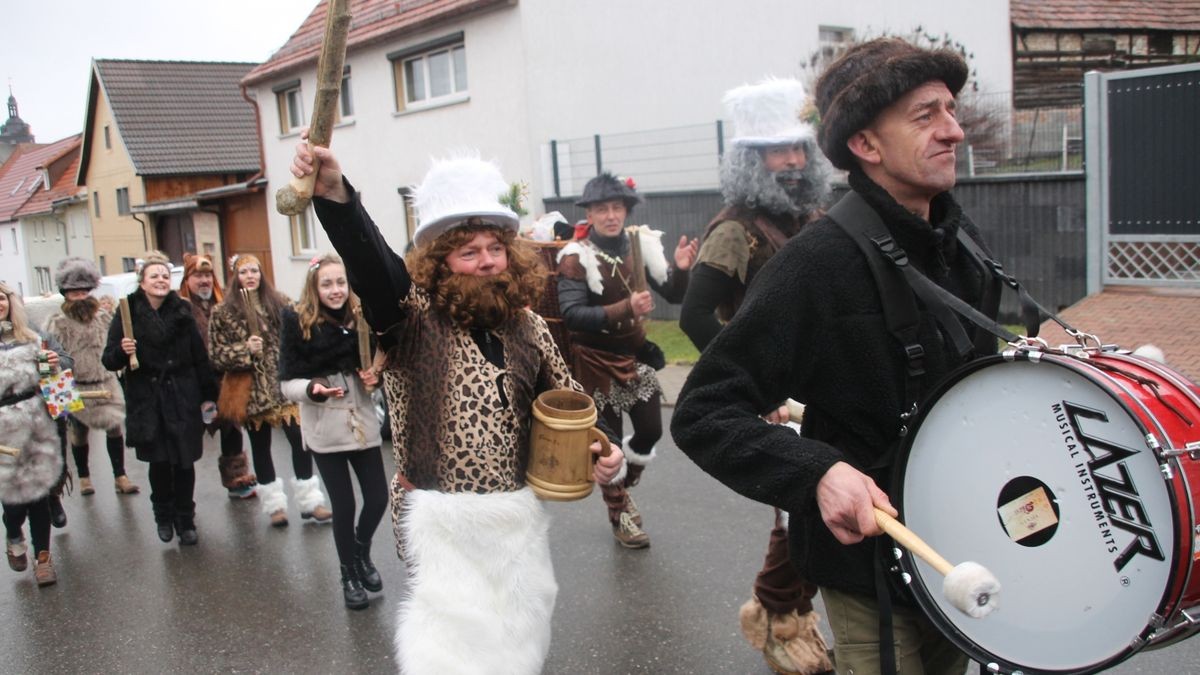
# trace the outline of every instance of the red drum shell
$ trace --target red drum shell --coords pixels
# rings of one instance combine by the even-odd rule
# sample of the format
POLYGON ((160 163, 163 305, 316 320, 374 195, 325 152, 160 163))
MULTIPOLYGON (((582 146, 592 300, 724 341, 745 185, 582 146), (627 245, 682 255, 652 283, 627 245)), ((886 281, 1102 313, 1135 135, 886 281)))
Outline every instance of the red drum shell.
POLYGON ((1187 457, 1163 459, 1154 447, 1181 449, 1200 440, 1200 402, 1195 385, 1166 366, 1139 357, 1105 353, 1082 356, 1038 353, 980 359, 951 374, 929 397, 898 454, 893 499, 907 525, 953 563, 971 560, 991 569, 1002 585, 998 610, 984 619, 972 619, 954 609, 942 595, 942 576, 905 552, 899 560, 919 603, 939 628, 966 653, 1001 672, 1087 673, 1110 667, 1142 649, 1189 636, 1195 629, 1180 627, 1181 611, 1197 605, 1200 594, 1194 527, 1200 520, 1194 491, 1200 486, 1200 463, 1187 457))

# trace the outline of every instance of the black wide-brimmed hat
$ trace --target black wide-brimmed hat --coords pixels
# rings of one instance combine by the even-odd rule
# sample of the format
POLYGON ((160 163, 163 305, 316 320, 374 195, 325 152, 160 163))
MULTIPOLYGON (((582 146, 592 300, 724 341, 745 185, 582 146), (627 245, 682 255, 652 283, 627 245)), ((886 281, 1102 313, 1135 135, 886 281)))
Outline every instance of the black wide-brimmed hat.
POLYGON ((819 145, 834 166, 847 171, 857 165, 854 156, 847 146, 847 141, 852 135, 869 126, 880 112, 912 90, 931 80, 942 80, 953 95, 957 95, 968 79, 969 70, 961 55, 949 49, 924 49, 898 38, 880 38, 852 47, 828 67, 818 80, 815 89, 816 105, 820 115, 819 145))
POLYGON ((582 196, 576 203, 577 206, 586 207, 592 204, 614 200, 622 200, 628 211, 643 201, 642 197, 637 193, 635 184, 632 178, 618 178, 610 172, 605 172, 590 180, 585 184, 582 196))

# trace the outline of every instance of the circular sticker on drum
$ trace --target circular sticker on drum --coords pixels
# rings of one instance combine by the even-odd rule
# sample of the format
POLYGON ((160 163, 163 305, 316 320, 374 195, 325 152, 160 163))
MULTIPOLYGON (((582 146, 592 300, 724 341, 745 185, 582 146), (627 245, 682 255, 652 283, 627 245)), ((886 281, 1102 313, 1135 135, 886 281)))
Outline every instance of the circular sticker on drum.
POLYGON ((949 385, 921 417, 899 462, 901 515, 905 523, 953 564, 974 560, 992 572, 1002 585, 997 611, 977 620, 954 609, 942 595, 942 576, 922 561, 904 561, 914 580, 913 587, 926 611, 969 651, 1030 671, 1076 672, 1115 662, 1128 655, 1162 604, 1171 580, 1176 515, 1172 496, 1140 425, 1105 385, 1056 360, 1006 362, 997 359, 968 372, 949 385))

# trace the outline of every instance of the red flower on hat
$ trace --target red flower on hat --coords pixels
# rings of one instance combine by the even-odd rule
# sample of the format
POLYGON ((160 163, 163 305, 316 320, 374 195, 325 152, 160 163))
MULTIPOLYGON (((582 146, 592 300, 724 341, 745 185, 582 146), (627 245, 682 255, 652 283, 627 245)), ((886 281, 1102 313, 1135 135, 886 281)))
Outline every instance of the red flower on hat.
POLYGON ((624 183, 628 188, 632 189, 636 189, 636 183, 632 177, 624 177, 624 183))

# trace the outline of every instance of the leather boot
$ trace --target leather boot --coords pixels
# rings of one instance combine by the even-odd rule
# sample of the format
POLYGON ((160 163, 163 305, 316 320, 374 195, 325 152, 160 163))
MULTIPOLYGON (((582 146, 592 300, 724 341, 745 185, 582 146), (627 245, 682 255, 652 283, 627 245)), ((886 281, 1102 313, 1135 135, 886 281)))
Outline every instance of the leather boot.
POLYGON ((380 592, 383 588, 382 579, 370 558, 370 542, 355 541, 355 555, 353 565, 355 572, 364 588, 372 592, 380 592))
POLYGON ((345 606, 350 609, 359 610, 369 607, 369 598, 358 577, 353 565, 341 565, 341 579, 344 597, 345 606))
POLYGON ((174 534, 174 508, 171 504, 152 503, 152 508, 157 529, 157 534, 161 541, 165 543, 172 541, 174 534))
POLYGON ((174 518, 174 527, 179 536, 179 545, 196 545, 198 542, 198 534, 194 522, 194 511, 190 511, 186 513, 177 513, 174 518))
POLYGON ((614 537, 622 547, 633 549, 647 548, 650 544, 649 536, 634 519, 628 493, 623 486, 602 486, 602 494, 607 508, 614 537))
POLYGON ((90 478, 91 477, 80 477, 80 493, 82 496, 86 496, 94 494, 95 490, 90 478))
POLYGON ((123 474, 115 477, 115 489, 118 494, 136 494, 140 492, 139 486, 131 482, 127 475, 123 474))
POLYGON ((52 585, 57 582, 57 576, 53 566, 49 550, 45 550, 38 553, 34 572, 36 581, 39 587, 52 585))

